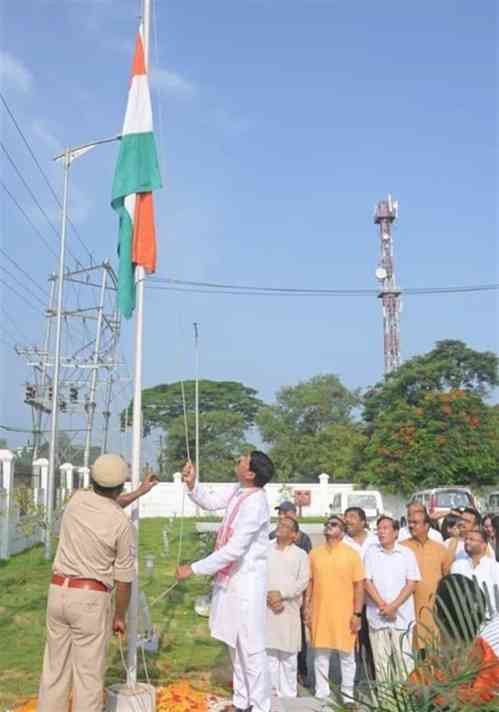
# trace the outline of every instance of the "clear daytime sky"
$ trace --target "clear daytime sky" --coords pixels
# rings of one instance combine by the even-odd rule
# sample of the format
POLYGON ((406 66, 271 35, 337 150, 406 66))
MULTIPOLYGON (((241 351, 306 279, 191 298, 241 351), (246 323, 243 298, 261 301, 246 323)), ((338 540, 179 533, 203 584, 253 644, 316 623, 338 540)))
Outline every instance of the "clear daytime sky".
MULTIPOLYGON (((498 281, 496 147, 496 2, 453 0, 409 2, 353 0, 156 0, 151 56, 155 124, 164 188, 155 195, 159 240, 159 276, 274 287, 375 288, 380 245, 373 219, 374 204, 390 192, 401 204, 395 229, 395 268, 401 287, 428 287, 494 283, 498 281)), ((262 399, 272 401, 278 387, 334 371, 348 387, 367 387, 383 377, 382 309, 376 297, 334 298, 292 298, 194 294, 146 290, 144 385, 194 377, 192 322, 200 323, 200 374, 205 378, 238 380, 257 389, 262 399)), ((121 132, 139 10, 139 0, 4 0, 1 4, 2 45, 0 69, 2 93, 58 193, 62 192, 61 170, 51 159, 61 149, 121 132)), ((497 292, 405 297, 401 319, 402 359, 430 350, 439 339, 460 338, 477 350, 498 350, 497 292)), ((72 165, 70 216, 97 259, 111 258, 116 266, 117 219, 109 204, 118 146, 112 144, 95 149, 72 165)), ((4 342, 25 341, 14 328, 39 343, 43 319, 41 303, 35 310, 2 284, 2 307, 15 321, 2 329, 2 424, 29 429, 32 415, 22 401, 29 370, 4 342)), ((43 286, 56 261, 5 192, 1 191, 2 248, 43 286)), ((0 108, 2 142, 54 224, 59 225, 58 209, 2 104, 0 108)), ((57 239, 2 150, 0 157, 2 181, 56 251, 57 239)), ((132 323, 123 327, 123 352, 132 364, 132 323)), ((30 283, 1 254, 1 264, 29 287, 30 283)), ((84 253, 72 235, 69 247, 83 259, 84 253)), ((7 436, 15 446, 25 437, 7 436)))

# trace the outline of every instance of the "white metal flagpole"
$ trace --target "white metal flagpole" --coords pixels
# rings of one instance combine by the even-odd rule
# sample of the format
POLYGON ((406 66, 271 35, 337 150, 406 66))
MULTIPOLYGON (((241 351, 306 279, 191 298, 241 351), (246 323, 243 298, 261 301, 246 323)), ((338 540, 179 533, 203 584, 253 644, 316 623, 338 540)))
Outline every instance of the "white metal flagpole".
POLYGON ((46 520, 45 557, 48 561, 51 557, 54 501, 55 479, 55 465, 58 425, 59 389, 62 331, 62 322, 64 279, 65 249, 67 226, 67 212, 70 159, 69 148, 64 152, 64 188, 62 214, 58 280, 57 291, 56 331, 52 397, 52 411, 49 456, 49 467, 47 483, 46 504, 46 520))
MULTIPOLYGON (((142 428, 142 385, 143 351, 144 303, 144 289, 145 271, 142 266, 137 266, 135 271, 136 285, 135 333, 134 386, 132 434, 132 488, 136 489, 140 483, 142 428)), ((139 596, 138 591, 138 547, 139 525, 139 510, 138 499, 131 506, 131 519, 136 531, 137 547, 135 557, 136 575, 131 588, 131 594, 128 615, 127 685, 132 689, 136 687, 137 679, 137 648, 139 596)), ((143 35, 145 67, 148 71, 150 24, 150 0, 144 0, 143 11, 143 35)))
POLYGON ((195 353, 195 463, 196 473, 198 481, 200 477, 199 464, 200 466, 199 459, 200 448, 199 437, 199 335, 198 322, 193 323, 194 329, 195 353))

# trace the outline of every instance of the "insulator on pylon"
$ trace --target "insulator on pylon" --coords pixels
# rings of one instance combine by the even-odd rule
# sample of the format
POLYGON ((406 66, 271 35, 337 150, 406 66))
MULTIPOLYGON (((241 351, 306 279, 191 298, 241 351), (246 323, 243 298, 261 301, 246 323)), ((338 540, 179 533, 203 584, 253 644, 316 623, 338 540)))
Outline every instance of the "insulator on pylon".
POLYGON ((35 386, 31 384, 27 384, 25 388, 25 402, 30 402, 34 400, 36 396, 36 388, 35 386))

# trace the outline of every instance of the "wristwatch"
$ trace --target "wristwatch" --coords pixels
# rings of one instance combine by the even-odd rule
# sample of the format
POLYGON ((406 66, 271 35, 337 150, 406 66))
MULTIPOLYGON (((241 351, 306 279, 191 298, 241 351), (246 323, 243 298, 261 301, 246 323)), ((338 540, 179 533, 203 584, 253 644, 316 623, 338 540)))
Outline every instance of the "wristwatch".
POLYGON ((362 613, 360 612, 354 612, 353 615, 359 618, 362 618, 362 613))

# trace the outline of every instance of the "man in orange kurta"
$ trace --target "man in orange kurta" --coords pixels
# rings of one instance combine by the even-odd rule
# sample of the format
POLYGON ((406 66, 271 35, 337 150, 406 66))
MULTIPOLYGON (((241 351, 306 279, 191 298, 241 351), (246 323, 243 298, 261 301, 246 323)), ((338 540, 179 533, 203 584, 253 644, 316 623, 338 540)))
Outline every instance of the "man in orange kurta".
POLYGON ((341 517, 331 517, 325 525, 325 533, 326 543, 313 549, 310 554, 311 579, 307 592, 305 606, 305 619, 311 631, 311 645, 314 650, 314 664, 316 683, 316 697, 325 698, 330 695, 329 674, 330 655, 333 650, 338 651, 341 665, 342 684, 341 689, 345 703, 352 703, 355 669, 354 643, 360 628, 364 595, 364 570, 359 553, 342 541, 345 531, 345 526, 341 517))
POLYGON ((452 556, 445 546, 429 538, 430 519, 424 511, 414 511, 410 516, 408 524, 411 538, 402 542, 401 545, 410 548, 415 554, 421 576, 421 580, 417 582, 414 595, 416 612, 416 626, 413 637, 414 647, 418 650, 424 649, 438 633, 432 610, 435 602, 435 595, 440 580, 449 573, 452 562, 452 556))

